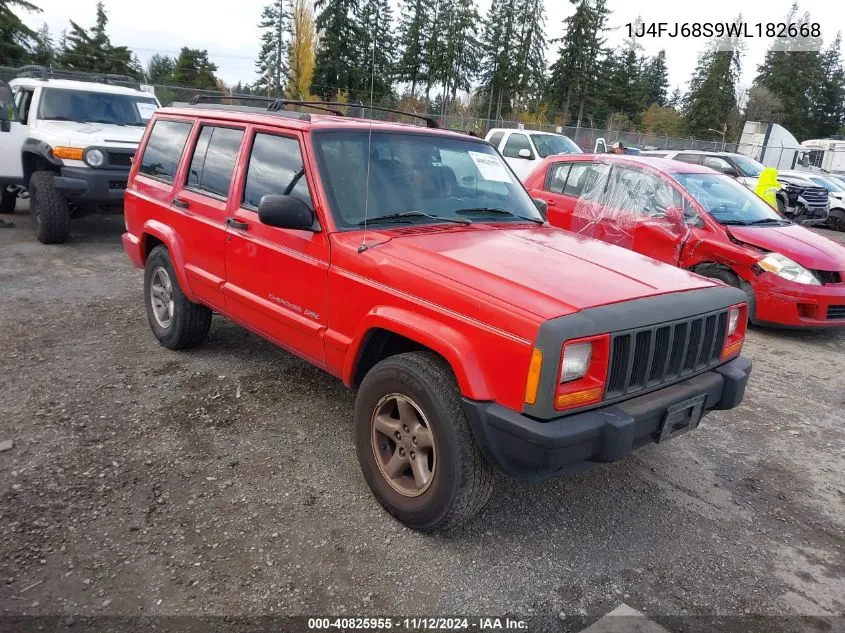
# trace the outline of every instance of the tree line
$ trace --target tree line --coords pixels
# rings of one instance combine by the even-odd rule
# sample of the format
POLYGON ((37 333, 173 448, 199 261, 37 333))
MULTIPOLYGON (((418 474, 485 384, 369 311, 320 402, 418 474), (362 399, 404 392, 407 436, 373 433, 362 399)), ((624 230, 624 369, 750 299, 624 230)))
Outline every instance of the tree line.
MULTIPOLYGON (((820 39, 804 47, 788 41, 767 52, 749 89, 738 86, 744 60, 743 42, 738 38, 714 39, 702 50, 686 91, 669 91, 666 51, 647 57, 638 39, 630 37, 614 48, 607 44, 610 13, 606 0, 569 0, 574 10, 562 23, 563 36, 548 39, 544 0, 492 0, 485 16, 480 16, 475 0, 402 0, 396 17, 388 0, 313 0, 273 0, 265 6, 256 25, 261 39, 254 80, 227 86, 216 77, 217 68, 206 50, 183 47, 178 56, 153 55, 144 68, 128 47, 113 45, 106 32, 108 20, 103 3, 98 1, 95 24, 86 29, 73 22, 55 41, 46 26, 32 32, 14 12, 39 10, 27 0, 0 0, 0 64, 38 63, 82 70, 128 74, 153 84, 224 90, 234 93, 356 102, 374 98, 377 103, 436 114, 450 114, 535 123, 598 127, 663 135, 736 140, 746 119, 781 123, 799 138, 822 137, 843 131, 845 120, 845 84, 838 32, 825 48, 820 39)), ((786 17, 785 22, 813 22, 795 3, 786 17)))

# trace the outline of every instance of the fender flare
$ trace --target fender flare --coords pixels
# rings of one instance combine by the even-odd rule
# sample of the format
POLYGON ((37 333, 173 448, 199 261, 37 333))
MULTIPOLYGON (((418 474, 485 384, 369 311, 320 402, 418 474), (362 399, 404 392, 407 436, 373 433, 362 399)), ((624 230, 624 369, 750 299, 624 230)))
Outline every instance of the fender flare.
MULTIPOLYGON (((192 290, 186 274, 184 251, 181 239, 172 227, 157 220, 149 219, 144 224, 141 239, 141 252, 146 253, 146 236, 153 236, 162 242, 168 250, 180 287, 188 300, 198 304, 198 299, 192 290)), ((146 255, 143 262, 146 263, 146 255)))
POLYGON ((344 364, 342 378, 345 384, 351 385, 369 333, 375 329, 382 329, 407 338, 426 347, 439 354, 447 361, 456 377, 462 395, 473 400, 486 401, 494 400, 493 392, 479 362, 474 346, 468 338, 455 329, 433 318, 402 308, 390 306, 379 306, 372 309, 363 319, 350 343, 344 364))

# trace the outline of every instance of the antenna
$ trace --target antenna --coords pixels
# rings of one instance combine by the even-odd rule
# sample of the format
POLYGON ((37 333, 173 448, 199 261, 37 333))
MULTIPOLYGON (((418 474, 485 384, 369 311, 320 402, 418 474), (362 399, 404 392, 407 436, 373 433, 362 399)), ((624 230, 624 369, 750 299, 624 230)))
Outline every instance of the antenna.
MULTIPOLYGON (((374 93, 375 60, 376 50, 376 39, 371 25, 371 35, 373 42, 373 47, 371 71, 370 102, 370 117, 368 127, 367 168, 365 183, 365 203, 364 216, 363 220, 364 224, 362 243, 358 250, 359 254, 364 253, 368 248, 366 241, 367 235, 367 222, 369 201, 370 179, 371 157, 372 127, 372 120, 374 93)), ((379 13, 377 4, 375 18, 375 26, 378 26, 379 13)))

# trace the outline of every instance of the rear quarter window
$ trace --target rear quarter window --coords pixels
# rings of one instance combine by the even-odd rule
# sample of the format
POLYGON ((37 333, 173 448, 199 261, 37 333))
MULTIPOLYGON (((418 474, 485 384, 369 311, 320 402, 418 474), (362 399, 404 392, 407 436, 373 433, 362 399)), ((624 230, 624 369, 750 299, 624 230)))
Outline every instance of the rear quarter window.
POLYGON ((188 137, 192 127, 192 122, 158 119, 154 124, 141 158, 139 173, 167 182, 173 182, 188 137))
POLYGON ((489 143, 498 149, 499 146, 504 136, 504 132, 495 132, 490 136, 489 143))

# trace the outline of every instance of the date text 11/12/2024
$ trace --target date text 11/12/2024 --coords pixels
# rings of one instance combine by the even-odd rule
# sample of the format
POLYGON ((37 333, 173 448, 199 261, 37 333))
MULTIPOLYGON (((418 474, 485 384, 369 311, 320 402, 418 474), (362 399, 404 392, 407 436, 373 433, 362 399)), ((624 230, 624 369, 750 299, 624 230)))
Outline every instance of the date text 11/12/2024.
POLYGON ((505 617, 454 617, 450 618, 438 617, 401 617, 397 618, 383 617, 324 617, 324 618, 308 618, 308 630, 350 631, 355 630, 384 631, 395 630, 417 631, 426 630, 455 631, 473 630, 484 631, 524 631, 528 629, 528 623, 524 620, 505 617))
POLYGON ((637 22, 625 24, 629 38, 660 37, 689 37, 770 38, 817 38, 821 37, 820 23, 774 23, 714 22, 670 23, 666 22, 654 23, 637 22))

